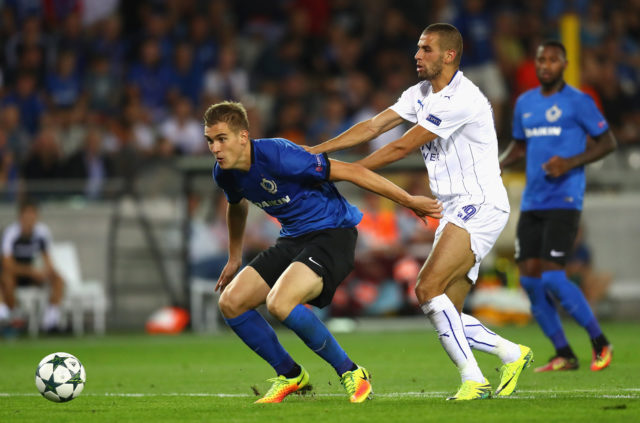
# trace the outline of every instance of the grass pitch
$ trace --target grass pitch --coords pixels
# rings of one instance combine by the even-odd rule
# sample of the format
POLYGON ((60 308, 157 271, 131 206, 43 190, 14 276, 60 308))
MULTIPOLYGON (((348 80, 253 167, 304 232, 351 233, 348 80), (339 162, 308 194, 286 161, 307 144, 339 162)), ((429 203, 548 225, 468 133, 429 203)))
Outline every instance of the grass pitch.
MULTIPOLYGON (((457 390, 460 376, 440 346, 434 331, 427 329, 398 332, 360 332, 336 336, 353 360, 371 370, 375 399, 362 404, 350 404, 333 370, 286 329, 278 330, 278 336, 294 358, 310 371, 313 390, 305 396, 290 395, 283 404, 253 405, 257 393, 264 394, 270 385, 265 380, 274 375, 271 369, 228 330, 216 335, 192 335, 168 336, 124 335, 99 338, 53 338, 33 340, 0 341, 0 422, 250 422, 255 423, 279 421, 314 422, 495 422, 554 421, 623 422, 640 421, 640 341, 638 323, 609 323, 602 326, 615 348, 612 367, 597 373, 589 371, 591 355, 590 344, 583 329, 566 322, 567 334, 582 366, 578 371, 536 374, 529 368, 522 375, 516 393, 510 398, 458 403, 443 400, 457 390), (87 370, 87 383, 81 396, 68 403, 52 403, 41 397, 34 386, 34 372, 41 357, 56 351, 70 352, 81 360, 87 370)), ((506 337, 533 347, 535 366, 542 365, 553 353, 551 346, 534 324, 523 328, 497 328, 506 337)), ((499 361, 492 356, 476 352, 480 366, 493 387, 497 387, 499 361)))

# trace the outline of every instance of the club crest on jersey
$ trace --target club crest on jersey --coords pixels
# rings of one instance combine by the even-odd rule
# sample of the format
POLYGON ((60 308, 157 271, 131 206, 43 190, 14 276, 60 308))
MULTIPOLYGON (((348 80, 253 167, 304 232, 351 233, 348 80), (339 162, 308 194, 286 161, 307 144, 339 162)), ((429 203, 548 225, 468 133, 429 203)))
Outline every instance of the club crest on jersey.
POLYGON ((554 122, 558 120, 561 116, 562 115, 562 111, 555 103, 552 107, 546 110, 545 115, 546 119, 550 122, 554 122))
POLYGON ((432 114, 429 114, 426 119, 435 125, 438 126, 441 124, 441 119, 437 117, 432 114))
POLYGON ((260 184, 261 187, 265 190, 271 194, 275 194, 277 191, 277 186, 275 182, 276 181, 268 180, 265 178, 263 178, 261 183, 260 184))

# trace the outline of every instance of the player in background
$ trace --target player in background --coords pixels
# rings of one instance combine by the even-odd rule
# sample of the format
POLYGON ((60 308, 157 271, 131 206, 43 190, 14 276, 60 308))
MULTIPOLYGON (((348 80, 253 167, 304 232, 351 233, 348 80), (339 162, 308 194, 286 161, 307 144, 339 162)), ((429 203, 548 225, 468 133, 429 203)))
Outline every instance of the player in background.
POLYGON ((279 403, 289 394, 302 389, 309 384, 309 373, 292 358, 279 342, 273 329, 254 308, 265 303, 269 312, 302 339, 308 347, 334 367, 351 402, 358 403, 368 399, 372 391, 369 371, 354 364, 322 322, 304 303, 324 307, 330 304, 337 287, 353 268, 357 231, 355 227, 362 218, 362 213, 343 198, 331 181, 348 181, 386 197, 411 209, 424 220, 427 215, 437 218, 441 216, 442 206, 434 199, 410 195, 393 183, 361 166, 327 159, 326 154, 311 154, 286 139, 250 139, 248 119, 244 108, 240 103, 225 102, 210 106, 204 116, 204 134, 216 162, 213 172, 215 182, 223 189, 228 200, 227 219, 229 234, 229 258, 214 289, 221 291, 219 306, 228 325, 246 344, 273 367, 277 374, 270 389, 257 403, 279 403), (243 237, 249 201, 278 219, 282 228, 276 244, 261 253, 234 277, 242 264, 243 237))
POLYGON ((512 132, 513 140, 501 158, 501 167, 507 167, 526 156, 526 184, 522 199, 521 213, 517 228, 515 255, 519 267, 521 284, 530 298, 532 313, 546 336, 550 339, 556 350, 555 356, 544 366, 537 368, 536 372, 578 369, 578 361, 566 338, 556 309, 550 296, 555 297, 566 311, 588 332, 593 348, 592 371, 605 369, 611 362, 612 349, 581 290, 566 277, 565 266, 577 233, 585 189, 584 165, 600 159, 616 148, 616 141, 605 119, 597 108, 592 98, 565 83, 564 74, 567 64, 565 47, 558 41, 547 41, 538 47, 535 63, 537 76, 541 86, 523 93, 518 99, 515 106, 512 132), (588 142, 587 135, 591 136, 595 142, 588 142))
POLYGON ((5 229, 2 239, 2 269, 1 286, 5 303, 0 303, 0 318, 9 317, 13 320, 16 302, 15 291, 18 286, 39 286, 50 285, 50 302, 43 315, 41 325, 43 330, 48 331, 57 330, 60 318, 60 303, 62 299, 64 288, 64 281, 55 268, 49 254, 49 249, 51 242, 50 230, 45 223, 38 221, 38 210, 36 204, 28 200, 20 203, 18 221, 14 222, 5 229), (37 266, 35 261, 38 254, 42 255, 43 267, 37 266))
POLYGON ((370 140, 407 120, 416 124, 400 138, 386 145, 358 162, 369 169, 376 169, 398 160, 419 148, 427 167, 431 192, 443 203, 444 215, 437 229, 433 248, 419 274, 415 292, 422 309, 437 331, 441 344, 460 371, 462 383, 457 393, 448 399, 457 400, 483 399, 491 396, 491 386, 480 370, 470 348, 497 355, 503 363, 498 387, 495 392, 499 396, 509 396, 514 390, 522 370, 529 365, 533 355, 530 348, 506 340, 488 329, 472 316, 461 313, 464 301, 478 274, 480 262, 490 250, 507 222, 510 210, 506 192, 500 177, 497 140, 490 104, 485 96, 459 69, 463 38, 454 26, 438 22, 427 27, 420 36, 415 57, 418 75, 422 81, 406 90, 395 104, 372 118, 357 124, 331 140, 309 149, 313 153, 337 151, 370 140))

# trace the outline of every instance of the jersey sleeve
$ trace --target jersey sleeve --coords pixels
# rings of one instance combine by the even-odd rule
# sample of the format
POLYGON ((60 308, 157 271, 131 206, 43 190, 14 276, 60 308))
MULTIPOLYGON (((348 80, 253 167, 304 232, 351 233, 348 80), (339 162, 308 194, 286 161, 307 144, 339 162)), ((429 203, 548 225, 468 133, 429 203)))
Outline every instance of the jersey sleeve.
POLYGON ((417 114, 415 109, 414 104, 415 92, 415 87, 410 87, 402 93, 401 97, 397 101, 395 104, 390 107, 390 109, 397 113, 399 116, 408 121, 415 123, 417 122, 417 114))
POLYGON ((446 98, 440 98, 438 102, 432 106, 428 114, 418 122, 422 126, 439 137, 444 139, 448 138, 457 130, 462 126, 470 121, 476 115, 477 111, 473 104, 469 104, 468 100, 461 98, 452 101, 446 98))
POLYGON ((230 175, 219 168, 220 167, 216 164, 213 170, 213 178, 215 182, 223 191, 227 200, 231 204, 236 204, 241 201, 244 196, 236 189, 232 183, 230 175))
POLYGON ((522 97, 519 97, 515 105, 514 110, 512 124, 512 138, 516 140, 526 140, 525 135, 522 123, 522 118, 521 101, 522 97))
POLYGON ((323 182, 329 179, 330 164, 326 153, 316 154, 312 154, 297 145, 281 143, 279 148, 278 161, 277 165, 279 170, 280 176, 302 181, 313 182, 323 182))
POLYGON ((19 229, 16 224, 12 224, 5 229, 3 233, 2 240, 2 254, 5 258, 14 255, 12 250, 13 244, 19 235, 19 229))
POLYGON ((39 222, 36 227, 35 231, 38 237, 38 247, 41 251, 46 253, 49 251, 52 240, 52 236, 50 230, 46 224, 39 222))
POLYGON ((590 136, 595 137, 602 134, 609 129, 609 125, 604 117, 597 107, 593 99, 588 94, 583 94, 578 102, 576 102, 576 118, 579 124, 590 136))

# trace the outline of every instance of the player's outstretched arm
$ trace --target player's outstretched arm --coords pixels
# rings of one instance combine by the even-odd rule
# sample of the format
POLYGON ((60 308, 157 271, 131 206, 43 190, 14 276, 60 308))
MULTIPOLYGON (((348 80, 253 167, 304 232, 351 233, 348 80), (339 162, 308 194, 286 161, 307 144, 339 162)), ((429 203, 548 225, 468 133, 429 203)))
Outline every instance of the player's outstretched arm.
POLYGON ((518 162, 523 159, 526 155, 526 143, 523 141, 513 139, 507 148, 499 158, 500 168, 503 169, 512 165, 518 162))
POLYGON ((243 198, 240 202, 233 204, 228 204, 226 217, 229 236, 229 257, 227 263, 223 269, 214 290, 222 292, 226 286, 230 283, 242 264, 242 253, 243 239, 248 211, 248 201, 243 198))
POLYGON ((607 130, 602 134, 594 138, 594 142, 588 142, 586 150, 582 153, 568 158, 564 158, 557 156, 553 156, 545 163, 542 166, 547 175, 553 177, 557 177, 561 176, 572 169, 598 160, 615 150, 617 146, 617 141, 611 130, 607 130))
POLYGON ((382 147, 361 160, 356 162, 368 169, 377 169, 399 160, 405 157, 410 153, 425 144, 434 140, 438 136, 425 128, 416 124, 410 129, 400 138, 382 147))
POLYGON ((325 142, 313 147, 304 148, 313 154, 328 153, 348 148, 364 142, 368 142, 383 133, 402 123, 403 119, 394 111, 389 108, 368 120, 358 123, 339 135, 325 142))
POLYGON ((426 222, 426 216, 437 218, 442 218, 442 204, 435 199, 422 196, 412 196, 403 189, 387 179, 375 173, 356 163, 348 163, 330 159, 331 165, 329 179, 333 181, 349 181, 367 190, 383 196, 393 201, 414 211, 422 220, 426 222))

